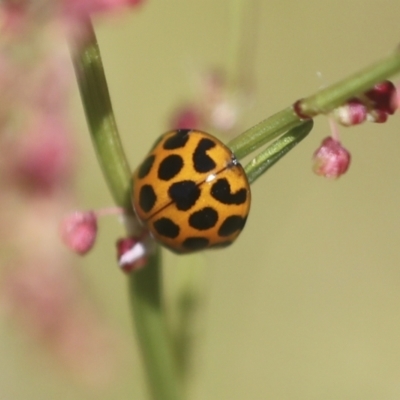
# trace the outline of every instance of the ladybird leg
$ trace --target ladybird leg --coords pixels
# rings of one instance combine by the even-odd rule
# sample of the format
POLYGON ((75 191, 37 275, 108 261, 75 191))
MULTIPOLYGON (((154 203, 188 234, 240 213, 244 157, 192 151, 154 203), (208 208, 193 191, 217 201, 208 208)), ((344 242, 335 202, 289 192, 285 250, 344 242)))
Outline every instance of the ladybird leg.
POLYGON ((253 183, 256 179, 264 173, 308 135, 313 126, 313 120, 309 120, 290 130, 275 141, 263 151, 255 157, 244 167, 249 183, 253 183))

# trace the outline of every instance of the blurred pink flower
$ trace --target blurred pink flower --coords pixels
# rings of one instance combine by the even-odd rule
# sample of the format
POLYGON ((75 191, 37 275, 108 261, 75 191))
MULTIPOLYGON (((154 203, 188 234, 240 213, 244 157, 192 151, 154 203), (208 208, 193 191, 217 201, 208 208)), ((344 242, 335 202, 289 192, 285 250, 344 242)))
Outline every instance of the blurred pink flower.
POLYGON ((203 109, 204 117, 208 125, 222 132, 227 132, 231 130, 236 126, 244 104, 241 104, 238 89, 233 90, 228 84, 225 74, 222 71, 212 70, 202 75, 202 83, 200 90, 202 100, 201 104, 203 109))
POLYGON ((246 109, 250 108, 251 100, 251 94, 245 85, 231 85, 223 71, 212 69, 197 75, 195 91, 197 96, 192 100, 182 105, 173 112, 170 119, 169 128, 174 129, 182 128, 191 129, 210 130, 229 135, 236 131, 246 109))
POLYGON ((201 129, 202 124, 203 124, 201 111, 197 107, 196 105, 192 105, 188 104, 181 107, 177 109, 171 117, 171 121, 169 125, 171 129, 201 129))
POLYGON ((75 167, 75 152, 70 133, 66 131, 66 122, 61 119, 53 119, 50 114, 47 118, 43 118, 35 123, 35 126, 30 127, 30 131, 23 133, 19 139, 14 141, 8 146, 9 154, 8 152, 9 161, 5 171, 6 177, 12 185, 19 185, 20 189, 30 190, 36 193, 48 194, 53 191, 59 189, 60 185, 64 186, 70 183, 75 167))
POLYGON ((142 4, 144 0, 60 0, 61 16, 67 18, 73 23, 84 23, 87 18, 94 14, 109 12, 114 12, 125 8, 137 6, 142 4))
POLYGON ((39 27, 50 26, 57 24, 62 28, 67 36, 83 37, 86 22, 91 17, 98 14, 110 13, 136 7, 142 4, 145 0, 34 0, 3 0, 0 6, 0 32, 18 36, 28 34, 39 27))
MULTIPOLYGON (((118 354, 115 333, 106 320, 98 311, 60 239, 59 222, 74 201, 73 183, 78 159, 68 107, 73 73, 69 50, 64 43, 74 34, 81 34, 89 14, 112 11, 137 5, 141 2, 125 0, 4 0, 0 5, 0 137, 0 231, 2 249, 0 263, 9 267, 1 269, 0 298, 3 308, 28 336, 37 340, 66 366, 88 381, 102 384, 112 375, 118 354)), ((82 229, 80 239, 90 237, 82 229)))
POLYGON ((40 258, 33 260, 16 260, 16 264, 11 266, 4 271, 1 283, 1 304, 4 312, 15 320, 29 338, 33 338, 45 348, 50 351, 81 380, 97 387, 102 387, 109 382, 114 373, 117 360, 121 355, 121 349, 118 344, 121 340, 107 325, 101 316, 90 303, 88 297, 83 295, 84 289, 82 284, 73 270, 60 259, 40 258))
POLYGON ((92 249, 97 236, 97 216, 93 211, 83 212, 76 211, 76 212, 71 213, 64 217, 60 224, 61 236, 67 247, 78 254, 83 255, 92 249))

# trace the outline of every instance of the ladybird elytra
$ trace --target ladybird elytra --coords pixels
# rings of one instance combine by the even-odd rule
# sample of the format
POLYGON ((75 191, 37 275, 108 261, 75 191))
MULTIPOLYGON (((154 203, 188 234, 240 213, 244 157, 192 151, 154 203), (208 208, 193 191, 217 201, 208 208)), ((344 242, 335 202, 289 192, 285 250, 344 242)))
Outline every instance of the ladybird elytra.
POLYGON ((133 188, 132 199, 133 207, 138 218, 156 240, 169 249, 177 253, 187 253, 213 247, 224 247, 232 243, 238 236, 246 223, 251 201, 250 189, 245 172, 229 148, 216 138, 207 133, 195 130, 180 129, 176 131, 168 132, 158 139, 148 155, 133 175, 133 188))

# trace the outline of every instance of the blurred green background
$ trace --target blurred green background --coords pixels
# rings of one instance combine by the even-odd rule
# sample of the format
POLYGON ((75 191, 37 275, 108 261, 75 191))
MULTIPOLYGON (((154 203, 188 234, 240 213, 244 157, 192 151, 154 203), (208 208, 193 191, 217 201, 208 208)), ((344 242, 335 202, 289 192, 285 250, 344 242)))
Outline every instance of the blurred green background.
MULTIPOLYGON (((352 129, 341 128, 341 141, 353 153, 350 171, 338 181, 327 181, 311 173, 311 155, 329 131, 327 118, 317 118, 314 130, 306 140, 254 185, 252 209, 246 228, 235 245, 223 251, 210 251, 200 256, 205 280, 205 293, 191 389, 191 400, 331 399, 400 400, 400 210, 398 205, 400 200, 400 116, 395 114, 385 125, 366 124, 352 129)), ((174 107, 193 95, 192 75, 206 68, 224 66, 229 35, 227 18, 230 0, 175 1, 146 1, 141 9, 116 18, 96 20, 96 25, 116 116, 132 169, 140 162, 156 137, 168 129, 167 121, 174 107)), ((400 42, 400 2, 394 0, 276 1, 257 2, 257 18, 247 29, 254 30, 254 56, 255 101, 241 122, 242 128, 249 127, 300 98, 369 64, 391 52, 400 42)), ((0 400, 50 399, 145 399, 145 386, 137 346, 132 336, 126 277, 116 267, 114 241, 124 230, 112 219, 104 219, 100 225, 100 236, 95 251, 79 262, 88 288, 104 313, 121 332, 124 354, 116 379, 104 389, 89 388, 67 374, 31 344, 25 343, 5 321, 1 320, 0 400)), ((93 153, 76 86, 74 90, 73 116, 80 144, 81 161, 78 186, 81 208, 104 207, 112 202, 93 153)), ((186 260, 166 253, 167 274, 177 266, 186 260)))

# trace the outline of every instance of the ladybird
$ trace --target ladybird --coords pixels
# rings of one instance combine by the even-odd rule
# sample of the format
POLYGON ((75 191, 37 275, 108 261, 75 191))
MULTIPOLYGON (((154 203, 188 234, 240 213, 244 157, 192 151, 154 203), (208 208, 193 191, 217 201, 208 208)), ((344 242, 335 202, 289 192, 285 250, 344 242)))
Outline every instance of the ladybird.
POLYGON ((249 211, 251 200, 250 188, 245 172, 230 149, 219 140, 208 133, 195 130, 180 129, 162 135, 156 142, 147 157, 134 173, 132 199, 133 207, 138 218, 156 240, 169 249, 177 253, 188 253, 208 248, 228 246, 236 239, 244 227, 249 211))

